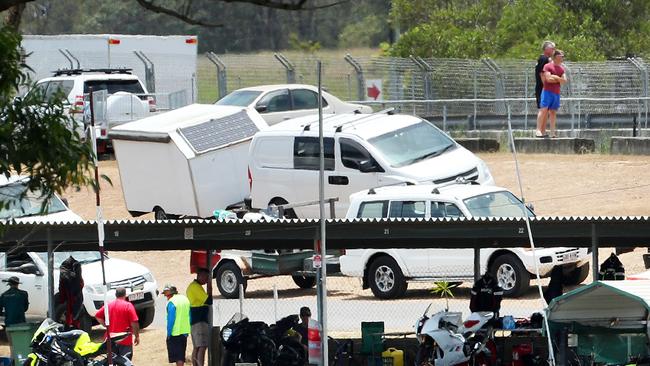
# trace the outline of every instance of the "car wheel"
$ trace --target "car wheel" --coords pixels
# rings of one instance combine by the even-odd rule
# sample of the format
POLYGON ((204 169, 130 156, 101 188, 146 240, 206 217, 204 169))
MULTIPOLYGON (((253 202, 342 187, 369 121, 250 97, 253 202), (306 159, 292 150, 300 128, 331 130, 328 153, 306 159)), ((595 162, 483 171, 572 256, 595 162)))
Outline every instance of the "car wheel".
POLYGON ((242 274, 241 270, 237 264, 229 261, 220 266, 217 271, 215 278, 218 289, 222 296, 229 299, 234 299, 239 297, 239 291, 240 285, 243 285, 244 292, 245 292, 247 284, 245 279, 242 274))
MULTIPOLYGON (((298 218, 296 214, 294 209, 291 208, 284 211, 284 218, 290 219, 294 219, 298 218)), ((270 205, 274 205, 278 206, 288 204, 288 203, 289 202, 282 198, 275 198, 268 204, 270 205)))
POLYGON ((303 289, 308 289, 314 287, 316 283, 316 277, 314 276, 292 275, 293 280, 297 286, 303 289))
POLYGON ((529 287, 530 283, 530 275, 521 262, 517 257, 511 254, 505 254, 496 258, 493 263, 490 270, 492 274, 497 280, 499 285, 504 291, 504 296, 513 297, 521 296, 529 287))
POLYGON ((564 273, 564 284, 569 285, 578 285, 585 281, 588 276, 590 271, 590 266, 588 262, 579 267, 574 268, 569 271, 564 273))
POLYGON ((146 328, 150 325, 151 325, 154 319, 155 313, 155 307, 150 307, 152 308, 146 308, 138 311, 137 314, 139 319, 138 320, 139 325, 140 329, 142 329, 146 328))
POLYGON ((154 209, 154 217, 156 221, 168 220, 168 217, 164 210, 160 207, 156 206, 154 209))
POLYGON ((394 259, 388 256, 382 256, 375 259, 370 265, 368 273, 368 282, 373 293, 377 297, 383 299, 392 299, 397 298, 403 295, 407 288, 407 283, 399 266, 394 259))

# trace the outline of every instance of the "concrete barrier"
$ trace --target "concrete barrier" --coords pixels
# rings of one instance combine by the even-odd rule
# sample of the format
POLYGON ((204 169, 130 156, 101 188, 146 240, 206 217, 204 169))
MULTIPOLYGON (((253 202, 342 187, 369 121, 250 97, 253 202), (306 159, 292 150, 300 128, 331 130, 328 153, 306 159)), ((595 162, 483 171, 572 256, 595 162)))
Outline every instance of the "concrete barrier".
POLYGON ((500 147, 500 143, 496 139, 478 138, 456 138, 455 141, 470 151, 475 153, 482 152, 495 152, 499 151, 500 147))
POLYGON ((570 138, 514 138, 515 145, 517 152, 524 153, 543 153, 566 154, 580 154, 591 153, 595 151, 595 143, 593 139, 570 138))
POLYGON ((610 153, 613 154, 636 155, 650 155, 650 137, 629 137, 615 136, 611 138, 610 153))

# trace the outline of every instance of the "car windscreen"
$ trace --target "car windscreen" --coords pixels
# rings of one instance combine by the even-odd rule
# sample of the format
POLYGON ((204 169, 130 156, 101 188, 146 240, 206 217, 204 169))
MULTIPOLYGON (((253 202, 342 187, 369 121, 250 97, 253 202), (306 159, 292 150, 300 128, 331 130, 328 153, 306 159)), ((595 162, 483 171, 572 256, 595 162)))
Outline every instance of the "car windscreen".
POLYGON ((430 158, 440 155, 446 151, 456 148, 456 143, 430 123, 425 121, 421 121, 412 125, 369 139, 369 143, 374 146, 393 167, 403 167, 430 158))
POLYGON ((215 103, 217 105, 221 105, 248 107, 261 93, 261 91, 246 90, 242 90, 233 92, 227 95, 215 103))
POLYGON ((59 198, 55 196, 50 197, 43 211, 43 204, 47 198, 42 196, 41 191, 30 192, 26 192, 27 186, 23 183, 13 183, 0 187, 0 200, 5 203, 0 210, 0 219, 7 219, 51 214, 68 210, 59 198))
POLYGON ((114 79, 112 80, 87 80, 84 84, 84 93, 89 93, 91 86, 93 91, 106 90, 109 95, 119 92, 126 92, 134 94, 146 94, 139 80, 135 79, 114 79))
POLYGON ((525 217, 527 211, 530 217, 536 216, 516 197, 511 192, 505 191, 493 192, 480 195, 465 199, 463 202, 473 217, 525 217))
MULTIPOLYGON (((76 260, 82 264, 95 262, 101 259, 99 251, 72 251, 70 252, 54 252, 54 267, 59 268, 62 262, 69 258, 71 256, 76 260)), ((47 253, 43 252, 39 252, 35 254, 37 254, 44 263, 47 263, 47 253)))

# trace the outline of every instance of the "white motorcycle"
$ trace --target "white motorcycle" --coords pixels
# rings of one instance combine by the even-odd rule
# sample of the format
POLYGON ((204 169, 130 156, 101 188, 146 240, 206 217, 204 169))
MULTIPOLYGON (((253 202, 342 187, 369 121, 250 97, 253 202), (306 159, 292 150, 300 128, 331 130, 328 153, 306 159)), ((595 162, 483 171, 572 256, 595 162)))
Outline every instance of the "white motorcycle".
POLYGON ((469 366, 487 366, 496 365, 496 347, 492 339, 492 327, 489 321, 494 318, 495 314, 491 312, 474 312, 462 323, 462 313, 442 311, 429 316, 427 315, 431 306, 430 304, 416 324, 416 334, 419 344, 415 366, 454 366, 458 365, 469 366))

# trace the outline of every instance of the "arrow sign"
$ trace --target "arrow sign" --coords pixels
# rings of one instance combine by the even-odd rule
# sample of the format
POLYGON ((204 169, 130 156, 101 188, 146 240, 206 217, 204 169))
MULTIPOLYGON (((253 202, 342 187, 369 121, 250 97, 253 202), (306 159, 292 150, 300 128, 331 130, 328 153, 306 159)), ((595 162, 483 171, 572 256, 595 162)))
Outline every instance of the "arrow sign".
POLYGON ((373 79, 371 80, 366 80, 366 100, 372 100, 376 101, 378 100, 382 100, 382 80, 380 79, 373 79))

